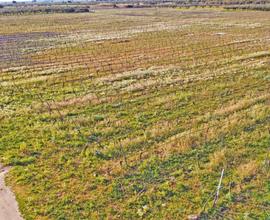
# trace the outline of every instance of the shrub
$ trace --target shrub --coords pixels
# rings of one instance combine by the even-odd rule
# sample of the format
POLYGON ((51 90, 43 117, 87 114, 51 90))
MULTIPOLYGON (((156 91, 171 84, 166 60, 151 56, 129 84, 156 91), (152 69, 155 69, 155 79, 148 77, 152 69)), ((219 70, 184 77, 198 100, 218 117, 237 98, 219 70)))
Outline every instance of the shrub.
POLYGON ((64 8, 62 12, 67 13, 74 13, 75 12, 75 8, 66 8, 65 10, 64 8))

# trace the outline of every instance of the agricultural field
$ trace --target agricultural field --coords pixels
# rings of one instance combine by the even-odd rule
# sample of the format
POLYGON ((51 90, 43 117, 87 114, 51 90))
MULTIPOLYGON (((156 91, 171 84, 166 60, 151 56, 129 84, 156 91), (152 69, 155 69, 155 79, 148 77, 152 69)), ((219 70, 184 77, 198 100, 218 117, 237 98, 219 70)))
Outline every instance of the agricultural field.
POLYGON ((147 8, 143 9, 101 9, 91 13, 61 14, 0 15, 0 163, 11 168, 5 180, 16 196, 23 219, 203 219, 270 219, 270 13, 262 11, 229 11, 214 8, 194 9, 147 8))

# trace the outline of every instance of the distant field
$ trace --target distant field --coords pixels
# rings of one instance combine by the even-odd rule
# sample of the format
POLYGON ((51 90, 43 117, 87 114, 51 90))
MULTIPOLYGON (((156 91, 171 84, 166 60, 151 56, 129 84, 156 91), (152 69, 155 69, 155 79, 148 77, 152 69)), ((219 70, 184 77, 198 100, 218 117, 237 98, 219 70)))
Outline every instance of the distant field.
POLYGON ((206 219, 266 219, 270 218, 270 74, 270 13, 261 11, 225 11, 221 9, 117 9, 97 10, 93 13, 20 15, 0 16, 0 163, 12 166, 6 180, 15 192, 24 219, 186 219, 192 215, 206 219), (212 205, 223 168, 224 172, 216 205, 212 205))

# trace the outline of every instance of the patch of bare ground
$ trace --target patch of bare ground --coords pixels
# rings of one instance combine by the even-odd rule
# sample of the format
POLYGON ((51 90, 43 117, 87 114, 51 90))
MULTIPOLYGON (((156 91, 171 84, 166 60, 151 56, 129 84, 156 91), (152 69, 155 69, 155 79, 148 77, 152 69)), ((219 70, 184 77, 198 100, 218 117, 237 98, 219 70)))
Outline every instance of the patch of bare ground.
POLYGON ((6 186, 5 181, 5 175, 9 170, 9 168, 7 167, 1 167, 1 164, 0 167, 0 219, 3 220, 23 220, 19 212, 18 206, 14 195, 10 189, 10 188, 6 186))

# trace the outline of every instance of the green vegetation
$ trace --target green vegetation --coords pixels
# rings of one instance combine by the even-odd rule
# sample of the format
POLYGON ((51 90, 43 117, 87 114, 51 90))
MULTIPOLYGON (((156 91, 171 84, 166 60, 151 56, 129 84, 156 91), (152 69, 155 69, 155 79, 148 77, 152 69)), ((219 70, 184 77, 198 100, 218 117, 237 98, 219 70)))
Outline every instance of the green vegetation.
POLYGON ((3 15, 7 15, 26 14, 39 14, 58 13, 84 13, 95 12, 91 10, 90 11, 90 6, 76 5, 71 6, 66 4, 60 5, 42 5, 24 4, 22 5, 14 4, 12 5, 7 5, 5 8, 4 5, 0 5, 0 14, 3 15))
POLYGON ((241 12, 201 9, 188 10, 170 9, 112 9, 97 11, 93 14, 49 14, 0 16, 1 27, 0 84, 0 153, 1 163, 12 166, 6 180, 16 194, 21 212, 25 219, 185 219, 190 215, 199 216, 203 219, 268 219, 270 215, 269 149, 270 137, 269 133, 270 111, 269 105, 270 65, 270 51, 269 36, 270 14, 266 12, 241 12), (216 206, 212 206, 222 169, 225 170, 216 206))

